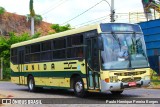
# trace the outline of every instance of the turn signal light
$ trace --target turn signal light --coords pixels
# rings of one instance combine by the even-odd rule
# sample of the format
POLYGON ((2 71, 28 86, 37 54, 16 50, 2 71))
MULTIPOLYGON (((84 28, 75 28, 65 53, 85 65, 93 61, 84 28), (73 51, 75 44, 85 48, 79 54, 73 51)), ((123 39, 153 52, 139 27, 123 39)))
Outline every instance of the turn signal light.
POLYGON ((105 78, 105 82, 109 83, 109 78, 105 78))

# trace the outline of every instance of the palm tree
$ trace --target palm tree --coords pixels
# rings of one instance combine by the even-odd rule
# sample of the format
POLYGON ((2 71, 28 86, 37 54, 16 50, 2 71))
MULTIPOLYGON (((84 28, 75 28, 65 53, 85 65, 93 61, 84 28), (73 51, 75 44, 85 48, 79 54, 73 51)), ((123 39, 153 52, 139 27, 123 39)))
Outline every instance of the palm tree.
POLYGON ((35 13, 33 5, 33 0, 30 0, 30 6, 29 4, 30 10, 31 22, 31 34, 33 37, 34 33, 34 21, 35 13))

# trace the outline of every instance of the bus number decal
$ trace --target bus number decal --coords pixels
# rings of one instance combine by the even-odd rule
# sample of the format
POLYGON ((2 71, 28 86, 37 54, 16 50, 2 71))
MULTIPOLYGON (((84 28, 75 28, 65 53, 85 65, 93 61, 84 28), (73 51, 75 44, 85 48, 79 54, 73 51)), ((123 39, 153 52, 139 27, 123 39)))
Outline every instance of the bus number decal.
POLYGON ((64 65, 64 69, 76 69, 78 68, 73 66, 76 65, 76 62, 65 62, 64 65))

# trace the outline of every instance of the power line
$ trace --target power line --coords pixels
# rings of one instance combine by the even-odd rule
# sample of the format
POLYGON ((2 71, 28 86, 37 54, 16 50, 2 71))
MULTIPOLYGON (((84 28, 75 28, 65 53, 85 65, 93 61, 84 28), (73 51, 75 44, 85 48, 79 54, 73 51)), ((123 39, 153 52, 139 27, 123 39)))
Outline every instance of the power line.
MULTIPOLYGON (((94 23, 102 21, 106 19, 110 18, 110 15, 106 15, 108 16, 103 16, 98 18, 87 21, 80 24, 78 24, 72 27, 86 26, 84 25, 86 25, 94 23), (91 22, 93 23, 90 23, 91 22), (89 24, 87 24, 87 23, 88 23, 89 24)), ((127 17, 128 17, 128 13, 121 13, 117 13, 117 15, 121 15, 124 14, 122 15, 127 17)), ((120 20, 122 20, 120 19, 125 20, 127 19, 124 17, 123 19, 121 18, 117 18, 120 20)), ((131 19, 131 18, 130 17, 130 19, 131 19)))
MULTIPOLYGON (((74 27, 79 27, 83 26, 94 23, 103 21, 104 20, 110 18, 110 15, 106 15, 108 16, 104 16, 91 20, 88 21, 80 24, 75 25, 74 27), (91 22, 93 23, 90 23, 91 22)), ((128 18, 129 13, 117 13, 117 15, 123 15, 123 18, 118 18, 118 20, 126 20, 125 16, 126 17, 128 18)), ((130 19, 132 19, 131 17, 130 19)), ((135 19, 134 17, 133 19, 135 19)))
POLYGON ((97 3, 85 11, 72 18, 65 22, 60 25, 63 25, 73 20, 87 12, 99 4, 105 0, 101 0, 101 1, 97 3))
MULTIPOLYGON (((79 27, 89 25, 100 22, 108 18, 103 18, 103 19, 95 21, 91 23, 88 23, 87 25, 87 23, 80 26, 77 27, 79 27)), ((76 27, 76 26, 75 25, 75 27, 76 27)))
MULTIPOLYGON (((98 23, 104 21, 102 20, 106 20, 108 18, 104 18, 102 19, 88 24, 81 25, 83 26, 87 26, 86 25, 98 23)), ((81 27, 80 25, 79 27, 81 27)))
POLYGON ((45 15, 52 11, 63 4, 67 1, 69 0, 60 0, 61 3, 60 3, 57 5, 49 9, 48 8, 46 12, 42 12, 44 13, 41 15, 45 15), (62 1, 63 2, 61 2, 61 1, 62 1))
POLYGON ((67 1, 69 0, 63 0, 65 1, 61 0, 62 2, 57 5, 54 7, 53 7, 44 13, 41 15, 43 15, 47 14, 55 9, 63 4, 67 1))
MULTIPOLYGON (((57 4, 57 3, 54 3, 55 1, 53 1, 50 3, 51 4, 50 7, 44 10, 45 10, 40 12, 41 14, 43 14, 51 8, 52 8, 55 4, 57 4), (54 4, 53 3, 54 3, 54 4)), ((63 0, 60 0, 60 1, 63 1, 63 0)))
POLYGON ((101 17, 87 21, 80 24, 75 25, 74 28, 76 26, 80 26, 85 24, 88 23, 98 20, 102 19, 103 17, 103 19, 107 17, 105 16, 103 16, 101 17))
MULTIPOLYGON (((134 15, 129 17, 129 14, 131 13, 119 13, 116 15, 122 15, 122 17, 117 17, 116 21, 117 19, 117 22, 123 22, 124 21, 128 23, 128 22, 131 23, 135 23, 139 22, 139 19, 141 21, 145 20, 145 17, 143 17, 139 15, 138 16, 138 20, 136 15, 137 12, 131 12, 136 14, 133 14, 134 15)), ((77 27, 86 26, 86 25, 95 23, 100 22, 104 20, 108 19, 111 17, 108 15, 106 16, 105 16, 95 19, 82 23, 74 26, 76 28, 77 27), (90 23, 91 22, 93 23, 90 23)), ((142 13, 144 12, 140 12, 138 13, 142 13)))
POLYGON ((108 18, 104 18, 104 19, 96 21, 97 22, 89 23, 92 24, 102 22, 102 21, 107 19, 108 18))

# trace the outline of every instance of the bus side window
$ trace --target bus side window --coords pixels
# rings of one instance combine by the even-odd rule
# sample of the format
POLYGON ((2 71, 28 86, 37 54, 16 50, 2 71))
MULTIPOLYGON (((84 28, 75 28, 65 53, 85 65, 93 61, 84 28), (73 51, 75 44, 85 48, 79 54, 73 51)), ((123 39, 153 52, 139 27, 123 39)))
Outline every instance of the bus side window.
POLYGON ((63 38, 60 38, 53 40, 53 56, 52 54, 53 58, 53 59, 60 60, 61 59, 65 59, 66 57, 66 38, 62 37, 63 38))
POLYGON ((17 58, 18 54, 17 56, 17 48, 13 48, 12 50, 11 48, 11 61, 13 64, 17 64, 18 63, 17 60, 18 62, 17 58))
POLYGON ((67 58, 82 58, 84 54, 83 53, 83 42, 84 44, 83 39, 83 34, 76 34, 78 35, 71 36, 67 38, 67 49, 68 47, 67 52, 67 58))
POLYGON ((83 57, 83 48, 80 48, 78 51, 78 57, 83 57))
POLYGON ((98 54, 99 50, 98 52, 97 38, 94 38, 92 42, 93 49, 92 47, 93 51, 92 49, 93 54, 92 52, 92 58, 94 70, 97 70, 98 72, 99 68, 99 58, 98 54))

